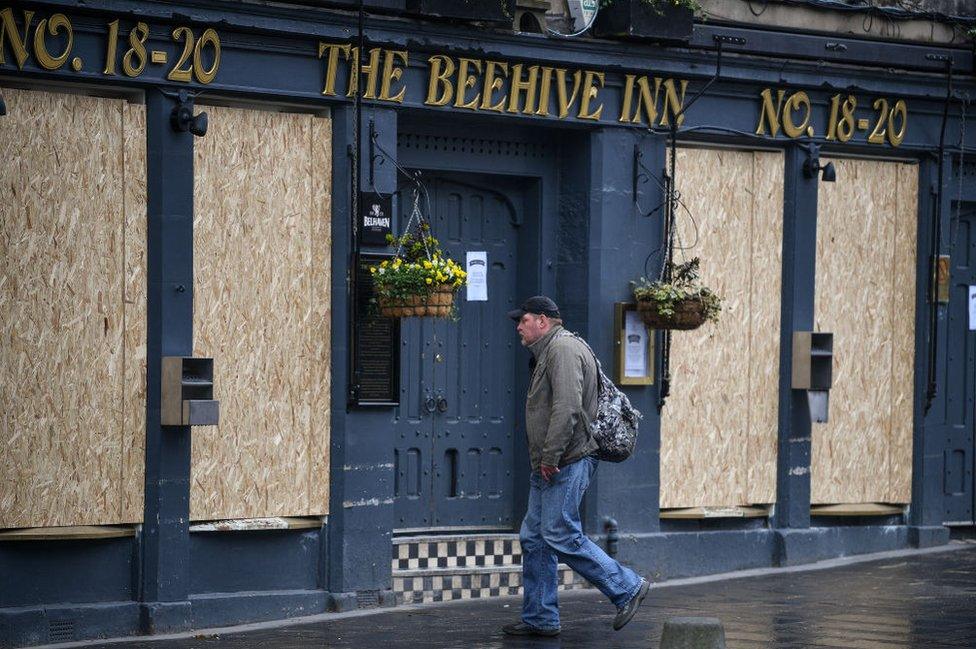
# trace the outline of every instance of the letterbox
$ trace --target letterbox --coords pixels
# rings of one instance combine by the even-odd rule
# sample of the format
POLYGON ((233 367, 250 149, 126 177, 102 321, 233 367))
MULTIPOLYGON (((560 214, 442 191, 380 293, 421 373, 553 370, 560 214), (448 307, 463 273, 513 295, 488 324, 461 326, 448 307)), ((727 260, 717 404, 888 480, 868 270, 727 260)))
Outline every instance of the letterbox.
POLYGON ((162 367, 161 423, 165 426, 217 425, 219 420, 219 402, 213 399, 213 358, 163 357, 162 367))
POLYGON ((832 385, 833 334, 826 332, 812 332, 796 331, 793 335, 792 389, 806 390, 809 404, 811 420, 821 423, 828 421, 829 391, 832 385))

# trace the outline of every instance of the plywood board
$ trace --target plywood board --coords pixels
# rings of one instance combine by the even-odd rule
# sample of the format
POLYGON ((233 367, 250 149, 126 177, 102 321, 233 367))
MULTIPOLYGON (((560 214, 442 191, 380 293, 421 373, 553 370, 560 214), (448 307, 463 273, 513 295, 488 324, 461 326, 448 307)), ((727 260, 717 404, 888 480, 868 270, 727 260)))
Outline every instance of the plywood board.
POLYGON ((309 510, 323 514, 327 513, 330 493, 331 319, 331 245, 332 129, 331 119, 312 119, 312 128, 312 278, 313 296, 310 344, 310 387, 311 391, 310 456, 308 475, 309 510))
POLYGON ((674 332, 671 357, 672 391, 661 417, 661 507, 725 507, 749 504, 751 495, 774 499, 776 426, 774 417, 778 375, 778 344, 759 330, 773 325, 778 332, 779 314, 778 288, 768 296, 762 292, 779 283, 782 203, 781 190, 768 186, 772 182, 781 187, 782 159, 779 155, 727 150, 679 149, 677 164, 678 189, 686 208, 678 216, 679 247, 689 248, 676 253, 677 260, 701 257, 703 282, 723 297, 723 311, 718 324, 708 324, 693 332, 674 332), (762 179, 764 186, 757 189, 757 177, 762 179))
POLYGON ((748 450, 746 503, 751 504, 776 502, 778 432, 781 301, 783 214, 783 187, 784 159, 781 153, 755 152, 753 156, 753 184, 749 187, 752 197, 752 262, 750 276, 750 338, 748 450))
POLYGON ((913 426, 913 414, 915 339, 915 313, 917 238, 918 165, 903 164, 897 167, 896 199, 897 203, 892 279, 893 339, 891 429, 889 456, 889 477, 888 492, 884 500, 893 503, 909 503, 911 498, 913 426))
POLYGON ((912 358, 914 354, 915 232, 916 202, 907 195, 917 190, 917 180, 899 172, 903 164, 891 162, 834 159, 839 183, 821 183, 818 216, 815 330, 834 332, 834 375, 829 422, 813 426, 811 482, 813 504, 881 502, 892 500, 891 476, 895 476, 903 495, 906 431, 909 455, 907 469, 910 477, 912 358), (901 419, 893 433, 893 417, 896 411, 901 419), (893 453, 893 435, 898 439, 897 452, 893 453), (898 468, 893 471, 892 458, 897 456, 898 468))
POLYGON ((123 291, 124 309, 124 363, 123 406, 126 425, 123 429, 121 479, 122 510, 121 517, 122 521, 142 521, 144 506, 145 428, 146 424, 147 372, 147 264, 146 163, 145 106, 125 103, 122 108, 123 122, 123 192, 125 223, 123 244, 124 266, 123 291))
POLYGON ((194 354, 215 358, 215 397, 221 401, 220 427, 194 429, 190 518, 197 520, 309 515, 328 513, 327 488, 311 482, 328 481, 329 289, 329 127, 313 116, 209 107, 210 131, 195 147, 194 271, 195 275, 194 354))
POLYGON ((135 143, 139 135, 124 129, 140 127, 137 107, 126 107, 122 101, 41 92, 4 89, 8 113, 0 122, 0 192, 5 198, 0 204, 0 468, 0 528, 133 523, 141 520, 142 484, 136 469, 126 466, 126 447, 140 446, 144 425, 138 414, 139 387, 126 383, 137 373, 127 373, 126 356, 137 359, 146 342, 128 334, 140 326, 140 309, 127 310, 124 296, 128 271, 124 255, 126 236, 138 236, 139 208, 126 215, 124 172, 127 159, 145 158, 135 143))

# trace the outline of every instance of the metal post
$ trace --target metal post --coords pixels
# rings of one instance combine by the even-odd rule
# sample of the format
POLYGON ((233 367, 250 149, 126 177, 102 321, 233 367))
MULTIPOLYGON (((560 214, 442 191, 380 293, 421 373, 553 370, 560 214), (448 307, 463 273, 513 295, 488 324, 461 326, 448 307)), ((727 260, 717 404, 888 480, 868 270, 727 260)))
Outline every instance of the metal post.
POLYGON ((185 629, 191 625, 188 570, 189 550, 190 427, 161 426, 160 393, 162 356, 192 355, 193 279, 193 136, 188 132, 176 132, 171 126, 170 116, 176 102, 155 89, 147 92, 147 224, 148 228, 147 283, 148 294, 147 369, 148 385, 146 435, 144 522, 142 536, 142 564, 140 590, 140 614, 144 632, 155 633, 185 629))
POLYGON ((785 162, 784 213, 780 352, 779 388, 780 400, 778 430, 777 499, 774 521, 775 528, 805 529, 810 527, 810 504, 811 422, 805 391, 791 388, 792 364, 792 340, 794 331, 812 331, 814 319, 817 213, 819 173, 804 174, 804 163, 810 153, 809 145, 795 144, 786 149, 785 162))

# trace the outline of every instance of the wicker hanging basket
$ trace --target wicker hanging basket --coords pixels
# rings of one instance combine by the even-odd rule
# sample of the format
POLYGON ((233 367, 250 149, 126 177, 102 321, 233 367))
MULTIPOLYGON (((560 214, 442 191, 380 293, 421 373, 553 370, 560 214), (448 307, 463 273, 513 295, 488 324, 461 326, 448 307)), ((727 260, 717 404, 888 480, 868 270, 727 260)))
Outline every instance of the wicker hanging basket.
POLYGON ((437 286, 429 295, 414 295, 399 299, 379 297, 378 302, 380 316, 392 318, 415 317, 434 317, 445 318, 450 317, 454 298, 454 288, 448 284, 437 286))
POLYGON ((692 297, 681 300, 674 304, 674 313, 670 315, 663 315, 658 312, 658 303, 650 300, 641 300, 637 302, 637 308, 643 321, 649 328, 662 330, 666 329, 675 330, 693 330, 701 326, 706 320, 704 304, 701 299, 692 297))

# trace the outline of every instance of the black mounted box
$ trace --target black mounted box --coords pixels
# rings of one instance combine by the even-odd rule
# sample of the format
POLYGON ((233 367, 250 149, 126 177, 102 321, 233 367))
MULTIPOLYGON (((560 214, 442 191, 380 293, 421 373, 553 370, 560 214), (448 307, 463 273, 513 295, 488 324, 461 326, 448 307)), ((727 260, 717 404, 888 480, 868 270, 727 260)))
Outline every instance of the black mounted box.
MULTIPOLYGON (((364 10, 374 13, 397 13, 402 11, 405 7, 405 0, 363 0, 363 6, 364 10)), ((319 6, 329 8, 336 8, 352 10, 358 10, 359 6, 359 0, 291 0, 296 3, 319 6)))
POLYGON ((793 343, 792 388, 813 391, 827 391, 832 387, 833 334, 825 332, 810 332, 796 331, 793 335, 793 343))
POLYGON ((516 5, 516 0, 406 0, 406 11, 422 18, 453 20, 467 22, 472 22, 502 24, 512 25, 514 20, 516 5))
POLYGON ((213 367, 213 358, 163 357, 162 363, 161 406, 161 424, 168 426, 218 425, 219 420, 219 402, 214 400, 213 367))
POLYGON ((644 0, 614 0, 612 3, 600 9, 594 21, 593 32, 595 36, 650 40, 664 42, 687 42, 691 39, 694 23, 694 10, 688 7, 674 5, 668 0, 659 0, 655 3, 644 0))

